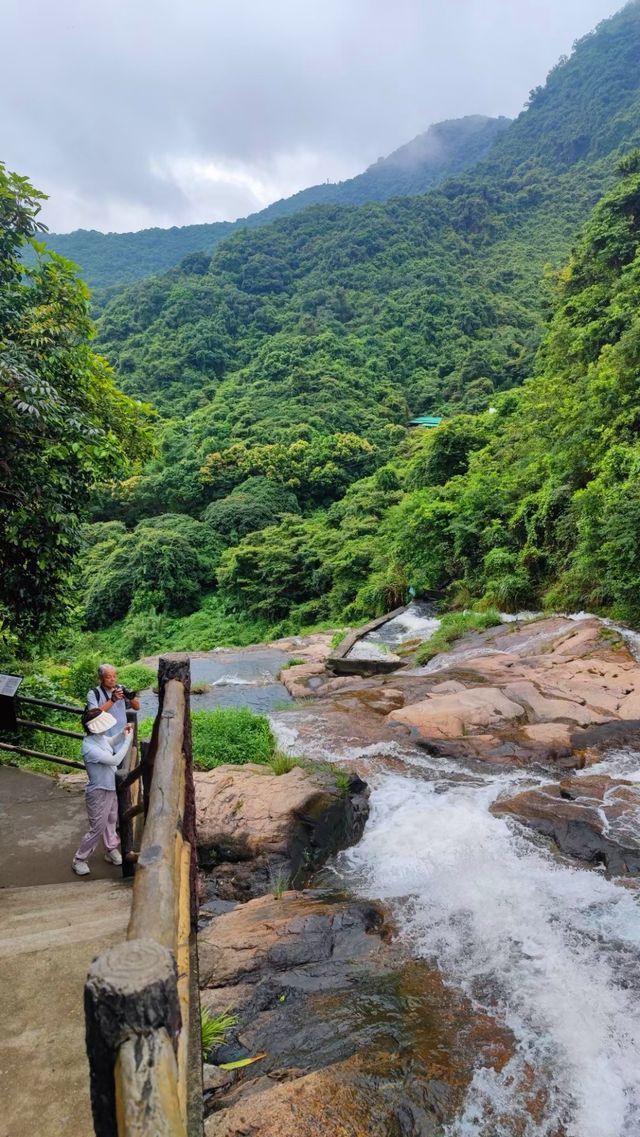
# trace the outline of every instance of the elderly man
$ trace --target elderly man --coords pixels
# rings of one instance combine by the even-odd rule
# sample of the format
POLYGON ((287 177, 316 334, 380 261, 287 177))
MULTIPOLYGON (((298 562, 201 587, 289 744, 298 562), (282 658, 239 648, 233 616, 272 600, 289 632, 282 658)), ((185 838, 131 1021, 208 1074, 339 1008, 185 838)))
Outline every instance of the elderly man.
POLYGON ((106 733, 110 737, 116 737, 123 734, 127 721, 126 714, 129 709, 139 711, 140 703, 136 693, 128 691, 118 684, 117 670, 113 665, 103 664, 98 669, 99 685, 87 693, 87 710, 99 708, 113 716, 115 723, 106 733))

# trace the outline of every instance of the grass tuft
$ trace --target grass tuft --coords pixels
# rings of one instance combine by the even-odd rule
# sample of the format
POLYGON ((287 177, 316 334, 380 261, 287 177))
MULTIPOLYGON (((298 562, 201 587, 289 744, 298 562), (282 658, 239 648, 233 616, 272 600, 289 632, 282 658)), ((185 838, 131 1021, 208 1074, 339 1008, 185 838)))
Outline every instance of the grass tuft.
POLYGON ((416 661, 418 665, 425 664, 436 655, 446 650, 457 640, 469 632, 483 630, 501 624, 500 614, 495 610, 488 610, 483 612, 469 611, 447 613, 442 618, 440 626, 427 642, 419 649, 416 655, 416 661))
POLYGON ((346 637, 350 629, 346 628, 347 629, 340 629, 334 633, 331 639, 330 643, 331 649, 335 650, 342 643, 346 637))
POLYGON ((304 762, 299 758, 289 755, 277 749, 269 760, 269 764, 274 774, 278 776, 286 774, 295 768, 304 766, 304 762))
POLYGON ((226 1039, 227 1032, 238 1024, 239 1018, 226 1012, 214 1017, 210 1013, 206 1008, 201 1007, 200 1014, 201 1039, 203 1055, 207 1055, 213 1048, 224 1043, 226 1039))
POLYGON ((283 895, 290 887, 290 876, 281 869, 272 873, 270 877, 270 887, 274 899, 281 899, 283 895))

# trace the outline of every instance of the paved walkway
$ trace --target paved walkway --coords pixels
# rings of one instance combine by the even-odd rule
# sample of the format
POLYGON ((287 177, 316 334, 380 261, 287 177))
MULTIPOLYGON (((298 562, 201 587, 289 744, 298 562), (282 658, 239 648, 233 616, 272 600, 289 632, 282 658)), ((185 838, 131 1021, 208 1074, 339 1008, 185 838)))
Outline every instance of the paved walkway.
POLYGON ((130 887, 122 881, 120 870, 103 862, 102 851, 92 859, 92 877, 79 879, 70 872, 71 857, 87 821, 82 792, 65 792, 49 778, 8 767, 0 767, 0 940, 0 1004, 3 1014, 0 1048, 0 1137, 33 1137, 37 1133, 53 1137, 93 1137, 88 1090, 88 1070, 84 1047, 83 985, 91 960, 109 945, 125 937, 130 907, 130 887))
MULTIPOLYGON (((80 839, 88 827, 83 789, 63 790, 53 778, 14 767, 0 765, 0 887, 75 882, 82 884, 72 873, 71 862, 80 839)), ((91 862, 92 876, 102 879, 118 880, 122 877, 119 869, 104 862, 102 852, 96 853, 91 862)))

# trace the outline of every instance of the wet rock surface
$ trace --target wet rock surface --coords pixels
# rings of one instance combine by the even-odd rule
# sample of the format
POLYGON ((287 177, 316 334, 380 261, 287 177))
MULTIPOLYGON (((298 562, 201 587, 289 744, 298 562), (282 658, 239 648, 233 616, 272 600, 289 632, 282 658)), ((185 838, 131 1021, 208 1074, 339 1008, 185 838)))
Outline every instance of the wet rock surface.
MULTIPOLYGON (((423 742, 438 752, 445 743, 448 754, 518 765, 540 762, 579 767, 596 759, 600 743, 627 735, 632 722, 640 734, 636 702, 640 689, 640 669, 623 643, 610 635, 596 618, 574 621, 556 617, 522 626, 504 626, 464 641, 452 651, 434 659, 423 673, 423 682, 431 676, 461 684, 463 689, 445 695, 433 687, 422 700, 393 712, 391 718, 412 727, 423 742)), ((421 676, 419 668, 412 673, 415 680, 421 676)))
POLYGON ((277 880, 285 886, 300 884, 311 871, 324 863, 330 855, 356 842, 362 834, 368 814, 368 788, 356 775, 352 775, 345 786, 338 786, 334 772, 296 767, 277 777, 268 766, 248 764, 243 766, 223 765, 211 771, 194 773, 199 861, 205 867, 216 867, 215 878, 209 880, 208 899, 214 887, 221 899, 243 899, 265 893, 277 880))
POLYGON ((386 729, 378 722, 378 735, 383 742, 404 736, 415 740, 433 754, 505 765, 545 765, 562 769, 581 768, 597 760, 604 747, 640 739, 640 668, 621 639, 595 618, 574 619, 555 617, 521 624, 514 622, 467 636, 447 652, 433 658, 425 667, 410 667, 386 677, 335 680, 329 671, 313 673, 313 688, 301 678, 307 696, 322 700, 323 709, 350 713, 352 732, 371 735, 371 724, 363 724, 372 711, 385 718, 386 729))
POLYGON ((496 815, 511 816, 554 840, 562 851, 592 865, 603 864, 611 874, 627 874, 636 876, 640 874, 640 786, 631 782, 596 774, 592 776, 567 778, 557 783, 535 788, 496 802, 492 810, 496 815))
MULTIPOLYGON (((278 866, 292 867, 290 835, 300 804, 284 810, 276 792, 257 820, 271 838, 251 837, 240 788, 213 808, 202 853, 212 854, 201 907, 200 959, 203 1003, 214 1014, 230 1012, 239 1018, 223 1046, 208 1056, 205 1097, 207 1137, 437 1137, 471 1127, 478 1137, 525 1137, 533 1128, 547 1137, 565 1137, 569 1117, 591 1118, 601 1065, 582 1049, 582 1014, 603 1053, 612 1040, 619 1065, 628 1047, 627 1014, 619 988, 610 1004, 599 997, 611 956, 625 964, 626 906, 603 890, 614 889, 630 900, 638 872, 638 785, 626 780, 640 736, 640 669, 619 637, 596 620, 558 618, 502 626, 469 636, 424 667, 411 667, 411 646, 397 648, 409 665, 389 676, 336 676, 325 666, 327 642, 304 656, 293 640, 285 649, 301 662, 284 671, 304 704, 271 716, 282 746, 315 761, 335 758, 376 784, 376 808, 362 845, 333 868, 352 867, 343 877, 360 889, 359 865, 379 871, 407 950, 414 944, 444 967, 449 984, 429 961, 408 959, 381 905, 319 890, 282 894, 278 866), (500 1024, 517 1024, 520 1010, 545 1026, 524 1040, 500 1024), (564 860, 563 853, 606 868, 613 881, 583 869, 578 887, 577 862, 564 860), (599 932, 605 904, 620 944, 609 945, 599 932), (558 851, 500 817, 513 818, 556 841, 558 851), (566 1061, 567 1029, 574 1007, 580 1007, 580 1021, 566 1061), (510 789, 487 816, 494 778, 510 789), (260 1057, 242 1069, 220 1073, 220 1063, 260 1057), (628 766, 614 758, 622 741, 630 746, 628 766), (596 763, 606 754, 613 777, 598 775, 596 763), (538 959, 550 966, 541 992, 538 959), (589 776, 569 777, 567 771, 588 766, 589 776), (399 865, 391 884, 385 864, 399 865)), ((630 956, 627 983, 636 973, 630 956)))
POLYGON ((240 1019, 225 1047, 211 1056, 213 1062, 264 1054, 264 1058, 234 1074, 232 1085, 208 1082, 206 1135, 213 1137, 283 1137, 328 1135, 396 1137, 438 1134, 459 1108, 477 1062, 500 1071, 513 1053, 510 1032, 486 1015, 472 1011, 464 997, 446 988, 436 969, 411 960, 388 938, 384 908, 376 904, 308 892, 256 899, 217 919, 200 936, 201 999, 213 1015, 229 1010, 240 1019))

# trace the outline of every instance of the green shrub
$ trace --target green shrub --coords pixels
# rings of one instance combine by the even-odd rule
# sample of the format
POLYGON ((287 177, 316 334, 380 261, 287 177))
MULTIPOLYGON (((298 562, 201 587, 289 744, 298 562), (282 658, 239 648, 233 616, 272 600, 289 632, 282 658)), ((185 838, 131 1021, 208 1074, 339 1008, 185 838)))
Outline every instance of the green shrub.
POLYGON ((155 669, 146 666, 142 664, 132 663, 118 668, 118 682, 135 691, 139 691, 154 686, 157 680, 157 674, 155 669))
MULTIPOLYGON (((247 708, 217 708, 195 711, 191 713, 194 764, 198 769, 207 770, 226 763, 237 764, 255 763, 268 764, 275 753, 275 742, 267 717, 255 714, 247 708)), ((140 735, 149 738, 153 724, 153 718, 147 718, 140 723, 140 735)))

